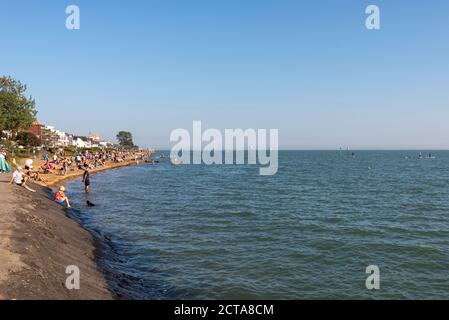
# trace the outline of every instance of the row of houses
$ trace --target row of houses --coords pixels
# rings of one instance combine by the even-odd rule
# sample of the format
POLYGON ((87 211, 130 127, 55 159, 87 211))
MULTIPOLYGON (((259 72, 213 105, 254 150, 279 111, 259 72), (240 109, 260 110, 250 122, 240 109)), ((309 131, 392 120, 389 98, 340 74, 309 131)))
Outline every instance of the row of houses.
POLYGON ((52 148, 74 146, 78 148, 85 148, 106 147, 112 144, 106 141, 101 141, 100 135, 97 133, 86 136, 80 136, 64 132, 56 129, 55 127, 42 124, 37 121, 34 121, 33 125, 29 131, 37 137, 41 141, 41 145, 45 147, 52 148))

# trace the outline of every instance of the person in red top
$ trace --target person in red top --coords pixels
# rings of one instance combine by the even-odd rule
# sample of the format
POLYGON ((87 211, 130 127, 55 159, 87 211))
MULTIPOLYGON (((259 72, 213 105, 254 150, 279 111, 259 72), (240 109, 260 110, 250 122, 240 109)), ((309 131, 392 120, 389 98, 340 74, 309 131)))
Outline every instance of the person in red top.
POLYGON ((65 192, 65 188, 66 187, 62 186, 58 189, 60 190, 55 194, 54 201, 61 205, 63 205, 65 202, 67 206, 67 208, 71 208, 68 197, 66 196, 64 192, 65 192))

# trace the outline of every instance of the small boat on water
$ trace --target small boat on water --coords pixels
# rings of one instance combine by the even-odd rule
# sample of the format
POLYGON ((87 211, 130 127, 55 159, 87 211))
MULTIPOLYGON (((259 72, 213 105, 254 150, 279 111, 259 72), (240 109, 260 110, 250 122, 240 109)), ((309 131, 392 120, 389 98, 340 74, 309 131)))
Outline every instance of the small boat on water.
POLYGON ((179 165, 184 163, 176 157, 172 158, 171 157, 170 161, 172 165, 179 165))

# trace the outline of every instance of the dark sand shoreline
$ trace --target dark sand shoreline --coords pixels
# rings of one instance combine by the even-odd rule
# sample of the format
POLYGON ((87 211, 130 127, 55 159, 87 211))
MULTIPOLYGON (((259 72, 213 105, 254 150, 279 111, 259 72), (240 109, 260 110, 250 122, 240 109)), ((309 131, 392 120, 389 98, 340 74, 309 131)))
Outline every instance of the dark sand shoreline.
POLYGON ((0 299, 112 299, 116 298, 110 289, 105 276, 99 268, 96 259, 98 251, 102 245, 90 232, 82 227, 74 218, 69 216, 62 207, 50 200, 50 188, 33 184, 32 186, 38 192, 32 193, 20 187, 8 184, 10 175, 0 174, 0 299), (68 276, 65 272, 68 265, 77 265, 80 270, 80 290, 69 290, 64 286, 68 276))

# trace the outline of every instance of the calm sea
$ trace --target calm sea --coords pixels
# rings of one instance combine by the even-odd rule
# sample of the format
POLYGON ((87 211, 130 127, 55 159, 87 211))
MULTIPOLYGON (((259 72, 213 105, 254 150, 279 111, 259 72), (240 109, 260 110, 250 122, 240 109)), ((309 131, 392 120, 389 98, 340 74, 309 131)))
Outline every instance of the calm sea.
POLYGON ((104 240, 108 249, 101 252, 99 262, 106 272, 113 288, 122 298, 175 299, 316 299, 449 298, 449 151, 431 152, 436 158, 419 160, 417 151, 356 151, 354 157, 344 151, 282 151, 279 155, 279 172, 273 176, 259 176, 258 166, 246 165, 171 165, 167 159, 156 165, 144 164, 91 175, 92 193, 86 197, 79 179, 67 184, 68 193, 77 210, 71 212, 87 228, 104 240), (370 292, 365 286, 367 265, 377 265, 380 269, 380 290, 370 292), (86 207, 86 200, 93 202, 96 207, 86 207))

